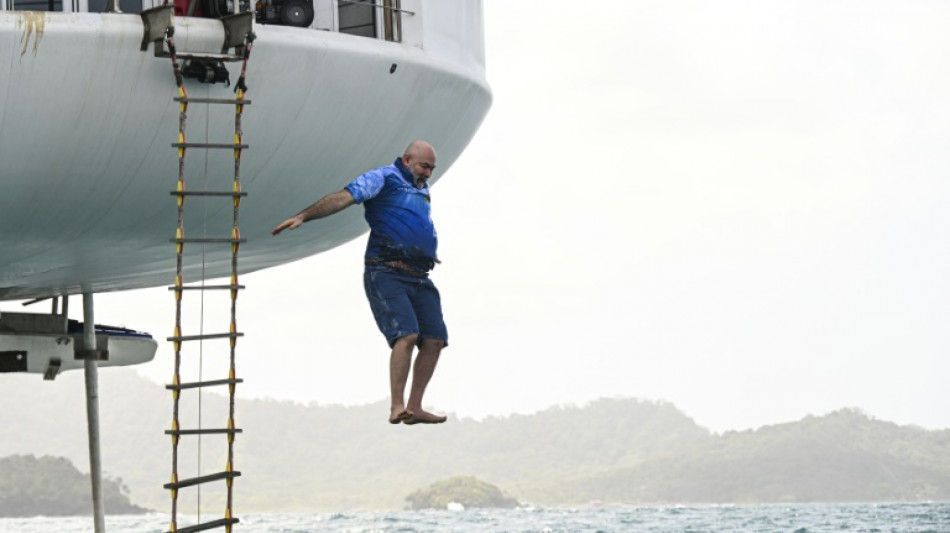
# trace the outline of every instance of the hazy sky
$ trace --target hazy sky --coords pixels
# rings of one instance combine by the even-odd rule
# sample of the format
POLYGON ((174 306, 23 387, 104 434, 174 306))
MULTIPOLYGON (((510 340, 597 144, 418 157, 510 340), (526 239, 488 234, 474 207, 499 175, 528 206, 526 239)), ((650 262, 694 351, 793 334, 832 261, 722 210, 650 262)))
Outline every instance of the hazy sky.
MULTIPOLYGON (((433 213, 439 231, 443 264, 432 274, 443 295, 450 342, 426 396, 432 409, 461 416, 508 415, 615 395, 666 400, 710 430, 746 429, 857 406, 876 418, 931 428, 950 428, 950 104, 950 4, 943 1, 824 0, 513 2, 485 1, 488 74, 495 102, 483 126, 463 156, 433 188, 433 213)), ((245 277, 239 308, 239 375, 247 380, 238 395, 334 404, 368 403, 388 398, 388 347, 376 329, 361 289, 363 238, 320 256, 245 277)), ((97 296, 97 321, 147 330, 163 340, 172 330, 174 303, 166 288, 97 296)), ((157 358, 139 371, 165 383, 172 375, 171 346, 162 341, 157 358)), ((301 206, 288 206, 288 213, 274 213, 274 225, 301 206)), ((73 298, 73 317, 81 316, 81 302, 73 298)))

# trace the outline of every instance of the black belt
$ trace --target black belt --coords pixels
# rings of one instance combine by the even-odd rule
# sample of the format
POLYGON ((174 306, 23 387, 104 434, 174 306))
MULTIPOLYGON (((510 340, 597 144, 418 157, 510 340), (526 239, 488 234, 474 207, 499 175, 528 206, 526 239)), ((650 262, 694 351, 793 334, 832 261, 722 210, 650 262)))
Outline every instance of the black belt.
POLYGON ((418 278, 428 278, 428 273, 414 268, 409 264, 399 261, 382 261, 380 262, 366 262, 367 265, 375 265, 388 267, 410 276, 418 278))

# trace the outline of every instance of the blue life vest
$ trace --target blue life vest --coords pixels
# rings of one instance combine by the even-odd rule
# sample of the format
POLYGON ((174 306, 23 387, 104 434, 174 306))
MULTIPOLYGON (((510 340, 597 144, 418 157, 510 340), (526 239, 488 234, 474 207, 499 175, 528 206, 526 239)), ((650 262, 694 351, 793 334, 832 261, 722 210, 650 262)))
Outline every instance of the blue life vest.
POLYGON ((380 263, 388 261, 401 261, 423 272, 431 270, 434 266, 438 242, 437 235, 432 219, 428 183, 419 188, 414 187, 412 176, 398 157, 393 164, 368 171, 355 179, 345 187, 352 195, 357 204, 364 204, 365 218, 371 229, 365 256, 367 263, 380 263))

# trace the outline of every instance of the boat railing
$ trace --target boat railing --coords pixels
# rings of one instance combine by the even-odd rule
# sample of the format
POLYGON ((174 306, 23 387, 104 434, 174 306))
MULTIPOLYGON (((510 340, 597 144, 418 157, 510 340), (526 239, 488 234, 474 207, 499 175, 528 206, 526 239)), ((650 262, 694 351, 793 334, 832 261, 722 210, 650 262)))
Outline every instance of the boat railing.
POLYGON ((416 11, 403 8, 403 0, 0 0, 0 11, 90 12, 95 13, 139 13, 147 9, 171 3, 176 4, 176 16, 197 12, 211 17, 254 10, 257 24, 295 26, 367 37, 394 42, 403 42, 403 16, 414 16, 416 11))
POLYGON ((352 8, 369 8, 373 17, 373 24, 359 27, 367 27, 378 35, 367 35, 381 38, 388 41, 402 42, 402 31, 401 14, 415 15, 413 11, 402 9, 400 0, 336 0, 341 12, 346 5, 352 8), (375 24, 375 18, 382 18, 382 24, 375 24))

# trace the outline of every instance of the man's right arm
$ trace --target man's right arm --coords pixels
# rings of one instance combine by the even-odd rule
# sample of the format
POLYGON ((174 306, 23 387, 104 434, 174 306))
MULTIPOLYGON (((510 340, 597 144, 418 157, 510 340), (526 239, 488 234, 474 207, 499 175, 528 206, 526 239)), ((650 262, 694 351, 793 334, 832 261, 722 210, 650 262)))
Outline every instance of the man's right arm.
POLYGON ((273 230, 271 234, 276 235, 285 229, 295 229, 304 223, 311 220, 328 216, 336 213, 355 203, 353 195, 347 190, 342 190, 325 196, 293 217, 287 219, 273 230))

